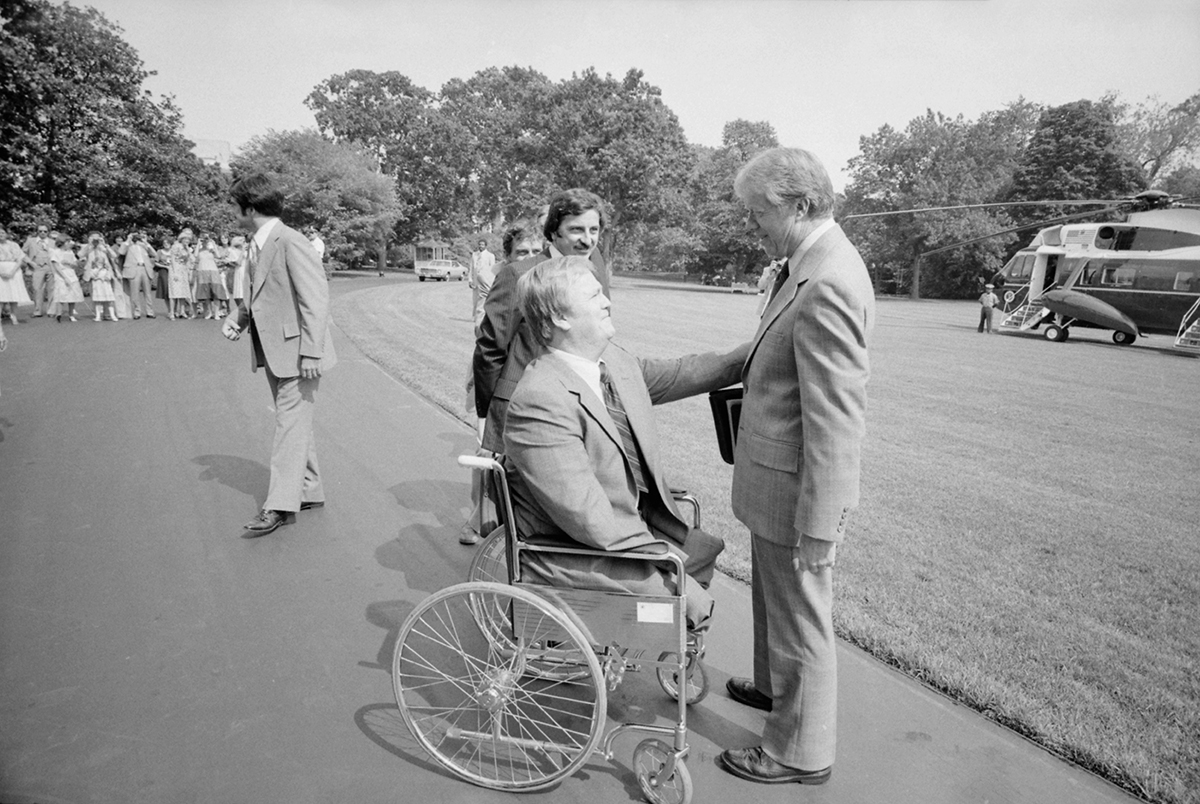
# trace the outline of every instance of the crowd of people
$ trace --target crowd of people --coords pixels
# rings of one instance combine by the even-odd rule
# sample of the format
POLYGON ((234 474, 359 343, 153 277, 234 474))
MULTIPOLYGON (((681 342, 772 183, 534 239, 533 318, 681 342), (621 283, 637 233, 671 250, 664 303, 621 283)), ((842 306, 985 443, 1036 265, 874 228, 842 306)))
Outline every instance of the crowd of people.
MULTIPOLYGON (((231 306, 246 297, 246 270, 247 246, 245 236, 200 232, 185 228, 176 236, 163 238, 156 247, 143 231, 134 231, 109 240, 99 231, 92 231, 79 243, 68 234, 40 224, 19 246, 14 231, 0 227, 0 317, 16 326, 20 307, 33 306, 30 318, 53 317, 57 321, 76 322, 83 305, 89 302, 93 321, 155 318, 158 299, 164 303, 167 319, 221 320, 231 312, 231 306)), ((320 256, 325 248, 315 230, 306 233, 320 256)))

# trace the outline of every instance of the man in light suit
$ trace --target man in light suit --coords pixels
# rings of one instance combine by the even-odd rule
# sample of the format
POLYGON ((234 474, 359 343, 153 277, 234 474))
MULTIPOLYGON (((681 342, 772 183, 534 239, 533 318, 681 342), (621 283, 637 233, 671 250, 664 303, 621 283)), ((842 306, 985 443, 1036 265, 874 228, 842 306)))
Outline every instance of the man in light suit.
POLYGON ((835 754, 836 722, 836 658, 832 614, 832 571, 849 512, 858 502, 861 447, 865 431, 866 389, 869 371, 867 342, 874 320, 873 288, 862 259, 832 218, 835 196, 826 170, 809 152, 778 147, 758 155, 742 168, 734 182, 735 195, 749 208, 750 227, 770 256, 782 262, 742 374, 744 395, 736 446, 732 494, 733 513, 751 530, 754 634, 754 678, 731 678, 726 686, 734 700, 769 712, 760 746, 723 751, 720 762, 732 773, 755 782, 821 784, 830 778, 835 754))
POLYGON ((126 293, 129 297, 132 316, 135 320, 140 318, 142 308, 147 318, 154 318, 153 265, 156 253, 146 239, 144 233, 131 233, 119 247, 118 252, 123 260, 121 277, 124 283, 126 293))
POLYGON ((537 264, 549 259, 566 255, 587 257, 591 261, 592 271, 607 297, 611 298, 610 281, 611 273, 597 247, 606 223, 604 203, 598 196, 584 189, 576 188, 557 193, 551 198, 543 230, 546 244, 543 252, 516 263, 505 264, 498 271, 484 306, 484 316, 478 327, 473 363, 477 415, 485 421, 482 448, 494 452, 502 451, 505 415, 509 399, 528 363, 540 351, 524 323, 517 301, 517 284, 520 277, 537 264))
MULTIPOLYGON (((505 451, 515 471, 510 482, 518 528, 522 535, 605 550, 678 551, 685 559, 686 572, 698 583, 687 584, 689 626, 704 628, 711 613, 712 600, 705 591, 724 541, 697 529, 689 528, 678 511, 662 473, 652 406, 723 387, 736 382, 748 349, 748 343, 727 354, 703 354, 668 360, 638 359, 609 341, 615 334, 609 314, 610 303, 584 256, 551 258, 528 271, 520 280, 521 309, 533 336, 546 351, 528 365, 509 402, 504 438, 505 451)), ((675 588, 660 566, 642 561, 526 553, 525 577, 551 585, 653 594, 674 594, 675 588)))
POLYGON ((247 298, 233 310, 222 326, 224 337, 235 341, 249 328, 253 345, 252 369, 264 368, 275 404, 276 422, 271 461, 271 479, 267 498, 258 516, 244 526, 250 536, 262 536, 294 520, 295 512, 325 505, 312 428, 314 403, 322 374, 337 362, 329 332, 329 291, 320 261, 308 238, 280 222, 284 197, 269 176, 259 173, 244 176, 235 181, 230 190, 240 225, 253 235, 247 249, 247 298))

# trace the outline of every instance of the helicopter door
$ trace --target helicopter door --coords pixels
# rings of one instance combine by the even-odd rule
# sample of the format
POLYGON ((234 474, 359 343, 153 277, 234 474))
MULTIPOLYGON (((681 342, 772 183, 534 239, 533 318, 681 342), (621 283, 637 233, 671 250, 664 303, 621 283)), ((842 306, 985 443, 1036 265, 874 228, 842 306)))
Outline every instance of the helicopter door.
POLYGON ((1030 279, 1029 299, 1032 300, 1037 298, 1056 281, 1056 275, 1060 256, 1063 252, 1059 250, 1054 251, 1039 249, 1030 279))

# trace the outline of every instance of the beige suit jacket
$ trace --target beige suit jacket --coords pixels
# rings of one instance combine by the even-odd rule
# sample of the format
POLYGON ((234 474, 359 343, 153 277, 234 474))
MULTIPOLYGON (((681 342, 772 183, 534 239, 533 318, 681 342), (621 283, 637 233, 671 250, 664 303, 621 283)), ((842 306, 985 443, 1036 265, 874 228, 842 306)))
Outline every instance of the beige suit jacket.
POLYGON ((874 320, 874 290, 862 259, 838 226, 823 234, 790 270, 788 278, 764 311, 742 374, 744 394, 735 454, 732 499, 733 514, 756 535, 783 546, 797 546, 802 535, 838 543, 844 536, 848 513, 858 503, 861 447, 865 432, 866 390, 869 373, 867 342, 874 320))
POLYGON ((239 329, 250 327, 254 345, 251 368, 265 367, 278 378, 298 377, 300 357, 320 358, 322 373, 336 365, 336 356, 329 331, 329 292, 326 277, 315 249, 303 235, 279 222, 271 231, 253 270, 253 283, 248 297, 237 309, 239 329))

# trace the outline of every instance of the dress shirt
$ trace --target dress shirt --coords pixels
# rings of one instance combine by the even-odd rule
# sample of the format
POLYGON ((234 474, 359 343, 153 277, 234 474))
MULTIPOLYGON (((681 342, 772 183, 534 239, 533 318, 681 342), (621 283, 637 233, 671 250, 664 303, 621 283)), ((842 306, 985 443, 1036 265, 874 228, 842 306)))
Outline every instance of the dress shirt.
POLYGON ((787 261, 789 272, 795 270, 803 256, 817 241, 823 234, 831 229, 835 226, 835 221, 831 218, 829 218, 806 237, 787 261))
POLYGON ((603 401, 604 397, 601 385, 601 375, 600 362, 587 359, 571 353, 551 347, 548 350, 556 354, 585 381, 588 386, 595 394, 598 400, 603 401))
POLYGON ((279 221, 278 217, 272 217, 262 224, 256 232, 253 239, 260 255, 270 233, 279 221))

